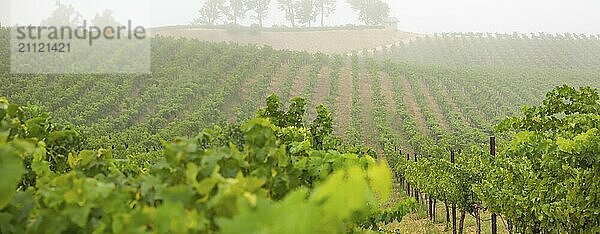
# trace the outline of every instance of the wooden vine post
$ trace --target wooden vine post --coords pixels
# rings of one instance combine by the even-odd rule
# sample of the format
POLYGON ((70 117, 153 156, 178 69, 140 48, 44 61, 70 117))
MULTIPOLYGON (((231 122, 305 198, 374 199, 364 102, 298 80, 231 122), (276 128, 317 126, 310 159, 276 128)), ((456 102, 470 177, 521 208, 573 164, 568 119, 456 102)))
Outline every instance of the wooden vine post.
MULTIPOLYGON (((396 171, 394 173, 396 174, 401 186, 402 187, 403 187, 405 182, 404 183, 405 179, 404 181, 404 175, 400 174, 396 171)), ((395 150, 394 152, 398 153, 398 156, 401 157, 402 155, 402 150, 397 148, 397 146, 394 146, 395 150)))
MULTIPOLYGON (((493 234, 497 234, 497 215, 494 213, 492 213, 491 218, 491 233, 493 234)), ((490 153, 494 158, 496 155, 496 141, 495 136, 491 136, 490 139, 490 153)))
MULTIPOLYGON (((452 212, 452 233, 455 234, 457 233, 456 218, 456 204, 453 203, 451 206, 452 212)), ((455 161, 455 154, 454 150, 451 150, 451 163, 453 164, 455 161)))
POLYGON ((434 221, 433 220, 433 215, 432 204, 433 206, 432 198, 429 196, 427 197, 428 213, 430 220, 434 221))
MULTIPOLYGON (((406 181, 407 189, 406 191, 409 196, 410 196, 411 192, 410 183, 408 180, 406 181)), ((411 154, 407 153, 406 158, 407 161, 410 161, 410 155, 411 154)))
MULTIPOLYGON (((420 200, 419 197, 419 193, 417 189, 416 190, 416 186, 413 190, 414 190, 414 193, 417 203, 421 202, 418 200, 420 200)), ((416 153, 414 155, 414 161, 415 163, 418 162, 418 157, 416 153)))

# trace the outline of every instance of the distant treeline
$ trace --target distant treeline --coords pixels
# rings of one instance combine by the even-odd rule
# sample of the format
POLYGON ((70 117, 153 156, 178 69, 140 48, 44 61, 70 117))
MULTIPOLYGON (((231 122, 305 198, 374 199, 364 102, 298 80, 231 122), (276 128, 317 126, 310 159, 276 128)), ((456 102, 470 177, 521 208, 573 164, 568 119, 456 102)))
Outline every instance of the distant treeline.
MULTIPOLYGON (((199 12, 200 16, 194 21, 194 24, 210 25, 229 24, 238 25, 240 21, 248 18, 254 21, 259 27, 263 27, 263 22, 269 15, 271 0, 206 0, 199 12)), ((319 21, 321 27, 325 27, 325 18, 330 17, 335 11, 337 7, 337 0, 276 0, 278 9, 283 12, 291 28, 302 27, 311 27, 319 21)), ((345 0, 357 14, 360 21, 367 25, 381 25, 388 19, 390 9, 387 3, 380 0, 345 0)))

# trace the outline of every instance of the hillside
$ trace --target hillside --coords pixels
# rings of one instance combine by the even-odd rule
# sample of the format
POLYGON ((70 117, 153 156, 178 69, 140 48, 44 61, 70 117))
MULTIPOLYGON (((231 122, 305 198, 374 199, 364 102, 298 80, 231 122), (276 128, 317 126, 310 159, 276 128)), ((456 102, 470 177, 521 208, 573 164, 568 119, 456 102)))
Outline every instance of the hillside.
MULTIPOLYGON (((265 106, 265 98, 274 93, 280 97, 284 108, 293 103, 305 103, 306 112, 298 125, 307 126, 319 115, 315 112, 319 104, 325 104, 331 112, 333 134, 342 140, 332 143, 334 148, 362 156, 377 153, 379 160, 386 160, 394 172, 395 195, 391 205, 412 196, 419 197, 422 211, 430 199, 436 199, 439 214, 443 209, 442 200, 457 205, 460 211, 469 214, 476 203, 473 188, 486 179, 484 171, 504 169, 494 163, 486 149, 490 135, 494 134, 493 126, 506 117, 517 115, 523 105, 539 105, 547 92, 559 85, 600 87, 600 72, 597 66, 561 67, 552 58, 542 66, 533 66, 540 61, 538 56, 523 56, 518 50, 508 53, 505 59, 518 58, 525 66, 491 66, 484 64, 456 63, 396 63, 402 56, 386 61, 357 56, 317 54, 249 45, 192 40, 158 37, 152 39, 152 75, 16 75, 8 73, 9 56, 0 56, 0 96, 6 96, 12 103, 36 105, 51 113, 59 124, 73 124, 87 138, 78 144, 85 149, 109 149, 119 161, 142 164, 141 172, 149 183, 157 184, 144 173, 159 171, 174 183, 171 191, 183 191, 176 178, 187 178, 187 183, 196 182, 196 174, 210 175, 218 170, 203 166, 216 164, 210 160, 218 157, 227 175, 236 176, 226 168, 239 168, 231 160, 262 154, 263 148, 249 146, 243 149, 243 156, 230 145, 217 151, 205 150, 204 145, 240 136, 239 124, 244 123, 256 116, 257 111, 265 106), (465 150, 456 155, 457 164, 450 164, 451 150, 465 150), (173 167, 152 160, 164 160, 164 151, 173 167), (182 154, 193 159, 189 163, 182 159, 182 154), (196 171, 195 164, 202 165, 202 171, 196 171), (183 141, 177 137, 192 138, 183 141), (152 171, 153 166, 163 167, 152 171)), ((323 153, 306 150, 314 143, 302 137, 313 133, 294 127, 281 129, 280 139, 271 139, 270 157, 294 154, 289 160, 299 164, 291 166, 283 162, 289 158, 251 159, 253 163, 270 162, 276 167, 293 169, 298 165, 311 165, 311 177, 330 170, 334 162, 319 159, 323 153), (317 158, 317 161, 302 163, 305 157, 317 158), (277 145, 293 138, 293 144, 277 145)), ((430 220, 422 212, 410 214, 406 219, 385 228, 402 232, 449 232, 442 213, 435 222, 430 220)), ((520 228, 538 228, 541 224, 528 218, 547 217, 540 214, 531 215, 533 204, 519 203, 513 207, 504 204, 514 204, 512 197, 498 198, 492 194, 485 198, 493 198, 505 203, 496 206, 499 212, 510 211, 520 228), (516 216, 514 210, 531 212, 516 216)), ((519 172, 536 171, 527 165, 553 166, 553 173, 562 173, 569 164, 558 160, 547 164, 531 161, 524 156, 537 157, 537 148, 517 156, 509 164, 524 163, 519 172)), ((323 32, 264 32, 262 37, 280 35, 306 37, 306 41, 298 40, 294 47, 317 45, 312 49, 324 46, 309 40, 311 34, 330 44, 338 43, 337 38, 326 39, 323 32)), ((127 188, 132 198, 144 200, 150 198, 148 207, 155 208, 164 194, 152 195, 154 189, 127 188)), ((248 135, 252 128, 244 128, 252 143, 265 145, 264 132, 273 135, 274 128, 265 120, 261 131, 248 135)), ((577 131, 599 123, 589 115, 574 120, 590 122, 573 123, 577 131)), ((7 30, 0 31, 0 53, 8 53, 7 30)), ((590 96, 589 103, 599 105, 597 92, 580 93, 575 102, 590 96)), ((538 177, 510 176, 522 184, 536 185, 538 177)), ((26 123, 53 128, 46 117, 34 119, 26 123)), ((268 175, 271 180, 266 186, 290 185, 288 178, 274 179, 268 175)), ((473 234, 475 227, 474 218, 466 218, 466 230, 473 234)), ((568 44, 558 44, 556 50, 577 54, 568 44)), ((185 37, 194 33, 214 35, 203 30, 179 31, 185 37)), ((466 61, 452 52, 448 52, 446 61, 466 61)), ((64 154, 58 158, 77 164, 76 156, 64 154)), ((215 34, 215 40, 233 36, 223 31, 215 34)), ((256 174, 273 172, 270 168, 253 171, 242 168, 256 174)), ((585 59, 564 60, 568 64, 579 64, 585 59)), ((588 198, 576 193, 573 197, 587 203, 588 198)), ((236 38, 256 39, 260 36, 247 34, 236 38)), ((485 226, 489 227, 489 213, 483 213, 485 226)), ((510 136, 498 135, 499 142, 510 140, 510 136)), ((588 158, 573 151, 572 158, 588 158)), ((521 187, 516 187, 519 196, 525 196, 521 187)), ((183 206, 167 216, 180 214, 183 206)), ((323 157, 341 158, 330 152, 323 157)), ((585 212, 582 219, 594 219, 585 212)), ((499 64, 500 56, 491 64, 499 64)), ((290 172, 290 178, 300 178, 290 172)), ((332 189, 351 187, 342 185, 332 189)), ((491 54, 500 54, 500 48, 491 54)), ((41 112, 33 107, 32 112, 41 112)), ((587 108, 597 111, 598 107, 587 108)))
MULTIPOLYGON (((586 86, 600 87, 600 74, 597 69, 578 70, 500 68, 446 67, 385 63, 357 57, 320 55, 303 52, 281 51, 268 48, 160 38, 153 40, 152 75, 67 75, 53 76, 9 75, 7 70, 1 78, 0 93, 17 103, 31 103, 52 111, 55 117, 64 122, 70 122, 91 136, 90 142, 94 147, 113 148, 118 152, 129 154, 159 148, 161 139, 171 139, 176 136, 193 136, 204 128, 228 121, 240 122, 249 119, 271 93, 277 93, 286 104, 290 98, 299 96, 305 98, 309 112, 307 121, 315 117, 314 108, 321 103, 328 105, 335 119, 335 132, 352 143, 363 144, 382 150, 379 134, 384 130, 389 131, 399 146, 409 152, 424 153, 437 141, 464 146, 470 143, 484 141, 492 126, 501 118, 517 113, 521 106, 538 102, 546 91, 557 85, 586 86), (381 129, 384 123, 374 115, 379 114, 391 128, 381 129)), ((2 64, 8 64, 8 59, 3 59, 2 64)))
POLYGON ((241 44, 249 44, 268 45, 276 49, 286 49, 300 51, 328 53, 346 53, 366 49, 370 49, 407 40, 416 37, 417 34, 390 29, 382 29, 373 28, 355 29, 313 30, 288 31, 266 30, 253 32, 249 30, 237 30, 215 29, 185 26, 157 27, 151 30, 154 35, 168 36, 188 38, 211 42, 235 42, 241 44))
POLYGON ((375 57, 382 59, 390 59, 394 61, 422 64, 457 66, 478 66, 536 68, 590 69, 600 68, 600 36, 596 35, 562 34, 547 34, 541 33, 521 34, 463 33, 441 33, 430 36, 424 36, 406 41, 376 52, 375 57))

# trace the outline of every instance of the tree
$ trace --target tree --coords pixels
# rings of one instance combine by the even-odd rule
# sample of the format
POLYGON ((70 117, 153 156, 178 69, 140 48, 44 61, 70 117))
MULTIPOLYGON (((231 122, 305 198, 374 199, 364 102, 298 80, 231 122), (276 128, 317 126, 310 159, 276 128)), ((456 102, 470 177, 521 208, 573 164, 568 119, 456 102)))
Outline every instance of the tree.
POLYGON ((223 0, 207 0, 202 7, 199 12, 200 13, 200 17, 194 22, 206 25, 214 25, 220 18, 221 20, 221 13, 226 11, 225 1, 223 0))
POLYGON ((249 0, 245 3, 248 8, 248 9, 253 11, 257 14, 253 18, 257 20, 258 20, 260 28, 261 27, 263 27, 263 22, 264 18, 266 18, 271 0, 249 0))
POLYGON ((311 27, 311 23, 316 20, 315 8, 314 4, 314 0, 300 0, 299 4, 298 5, 297 14, 296 16, 300 24, 308 24, 309 27, 311 27))
POLYGON ((94 18, 91 20, 91 24, 98 27, 102 28, 110 26, 114 27, 122 25, 120 23, 116 21, 112 14, 114 14, 112 10, 107 9, 101 14, 103 15, 96 14, 94 18))
POLYGON ((316 15, 320 16, 320 19, 321 27, 324 27, 324 18, 329 16, 335 11, 336 5, 336 1, 334 0, 314 0, 315 6, 316 15))
POLYGON ((234 24, 238 24, 238 19, 244 19, 248 10, 246 5, 244 4, 244 0, 228 0, 228 4, 226 8, 225 14, 230 21, 234 24))
POLYGON ((298 6, 298 2, 294 0, 277 0, 279 7, 279 9, 285 13, 285 18, 290 22, 292 27, 295 27, 296 17, 296 10, 298 6))
POLYGON ((353 10, 359 14, 359 20, 364 23, 368 25, 380 25, 389 17, 389 13, 390 9, 387 3, 380 0, 346 0, 351 6, 353 10))
POLYGON ((56 8, 49 17, 41 22, 41 25, 54 26, 67 26, 74 27, 80 24, 82 20, 81 14, 75 10, 75 8, 71 5, 66 5, 59 2, 58 0, 55 4, 56 8))

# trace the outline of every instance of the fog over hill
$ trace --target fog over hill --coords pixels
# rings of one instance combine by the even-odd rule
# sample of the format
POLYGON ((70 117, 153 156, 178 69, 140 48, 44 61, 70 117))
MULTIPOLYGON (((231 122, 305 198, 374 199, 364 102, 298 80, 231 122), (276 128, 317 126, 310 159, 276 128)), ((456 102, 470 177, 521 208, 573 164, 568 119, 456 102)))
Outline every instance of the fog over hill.
MULTIPOLYGON (((600 33, 600 13, 600 1, 592 0, 529 0, 525 1, 515 0, 463 0, 447 1, 429 0, 409 1, 387 0, 391 8, 390 16, 397 17, 400 21, 399 30, 422 33, 445 32, 467 32, 471 31, 486 32, 545 32, 549 33, 566 32, 594 34, 600 33)), ((112 9, 116 18, 121 21, 129 19, 134 19, 147 26, 184 25, 192 22, 198 15, 198 11, 205 1, 199 0, 183 0, 173 1, 157 0, 153 1, 141 0, 130 0, 126 1, 112 0, 101 1, 93 0, 62 0, 61 3, 72 4, 85 18, 90 18, 108 8, 112 9)), ((13 23, 28 24, 37 24, 54 9, 54 1, 42 0, 0 0, 0 22, 6 24, 12 16, 13 23)), ((346 0, 338 0, 338 6, 336 12, 324 21, 328 25, 360 24, 346 0)), ((265 21, 265 26, 287 24, 281 11, 277 8, 276 1, 272 0, 269 12, 270 17, 265 21)), ((254 22, 247 18, 241 23, 248 25, 254 22)))

